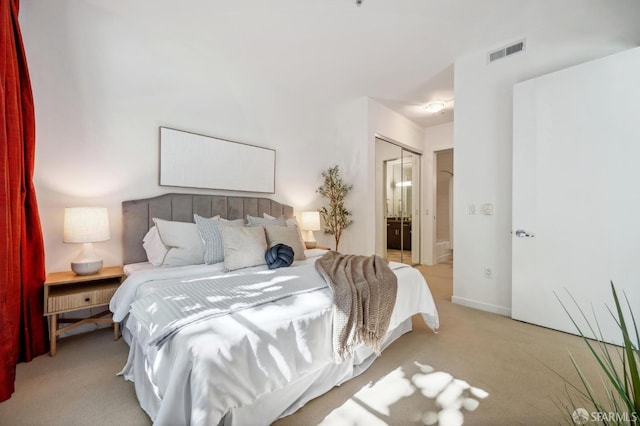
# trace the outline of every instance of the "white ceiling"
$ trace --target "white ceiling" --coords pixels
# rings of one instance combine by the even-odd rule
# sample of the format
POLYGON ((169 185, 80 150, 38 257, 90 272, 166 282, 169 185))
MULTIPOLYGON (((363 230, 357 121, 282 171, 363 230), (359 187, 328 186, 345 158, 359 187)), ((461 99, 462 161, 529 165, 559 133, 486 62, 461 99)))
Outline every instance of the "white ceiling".
POLYGON ((188 0, 180 2, 173 0, 84 0, 90 6, 123 19, 168 51, 178 49, 182 58, 188 50, 199 63, 193 65, 206 67, 209 60, 221 58, 288 90, 326 102, 338 102, 361 96, 373 97, 424 127, 453 120, 453 62, 467 52, 502 46, 535 31, 560 31, 564 36, 580 38, 603 31, 638 27, 640 20, 640 0, 364 0, 359 8, 354 0, 188 0), (447 107, 442 113, 430 114, 422 106, 434 100, 447 102, 447 107))

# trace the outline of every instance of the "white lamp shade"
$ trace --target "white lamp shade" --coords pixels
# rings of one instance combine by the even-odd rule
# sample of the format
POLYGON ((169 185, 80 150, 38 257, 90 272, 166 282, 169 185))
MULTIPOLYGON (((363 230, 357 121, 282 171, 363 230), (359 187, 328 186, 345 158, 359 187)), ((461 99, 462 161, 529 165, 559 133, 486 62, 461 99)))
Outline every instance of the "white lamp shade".
POLYGON ((63 241, 66 243, 84 243, 105 241, 110 239, 110 232, 107 208, 99 207, 75 207, 71 208, 65 208, 64 221, 64 237, 63 241))
POLYGON ((320 215, 318 211, 308 211, 306 212, 302 212, 301 221, 301 230, 312 231, 316 231, 321 229, 320 219, 320 215))

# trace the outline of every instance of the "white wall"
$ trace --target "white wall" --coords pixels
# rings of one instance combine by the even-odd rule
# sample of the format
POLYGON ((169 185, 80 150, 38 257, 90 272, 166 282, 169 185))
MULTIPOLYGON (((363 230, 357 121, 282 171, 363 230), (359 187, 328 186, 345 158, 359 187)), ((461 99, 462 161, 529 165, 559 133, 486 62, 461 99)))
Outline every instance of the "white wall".
MULTIPOLYGON (((90 2, 57 1, 53 2, 24 2, 20 12, 21 24, 35 98, 37 134, 35 182, 44 235, 47 271, 67 270, 79 247, 62 243, 62 223, 64 206, 102 205, 110 209, 111 241, 96 244, 96 249, 104 258, 105 265, 121 265, 121 204, 123 200, 152 196, 168 192, 201 192, 182 188, 160 187, 158 183, 159 146, 158 129, 161 125, 275 149, 277 154, 275 199, 301 210, 315 208, 322 204, 315 190, 320 183, 320 172, 336 162, 334 109, 265 82, 258 73, 236 68, 224 58, 217 58, 213 52, 194 52, 185 45, 180 57, 167 56, 165 49, 135 23, 108 14, 90 2), (209 55, 210 65, 203 69, 201 55, 209 55)), ((318 235, 321 244, 326 242, 318 235)))
POLYGON ((376 149, 375 138, 379 135, 400 143, 418 152, 422 152, 424 143, 424 129, 374 100, 364 97, 347 102, 339 107, 336 114, 337 132, 337 144, 335 148, 345 180, 353 185, 353 191, 349 194, 346 207, 354 212, 354 223, 344 235, 345 242, 340 241, 340 252, 370 255, 376 252, 376 217, 382 214, 381 206, 376 203, 376 176, 375 153, 376 149))
MULTIPOLYGON (((266 82, 257 71, 241 69, 211 51, 195 51, 189 46, 180 46, 180 56, 168 56, 166 46, 157 42, 147 26, 105 13, 97 2, 55 1, 22 1, 20 17, 36 103, 37 142, 35 182, 43 226, 48 271, 65 270, 78 248, 62 243, 62 215, 65 206, 98 205, 109 207, 113 239, 96 245, 108 265, 121 263, 121 201, 174 191, 158 185, 158 126, 162 125, 277 149, 276 199, 305 211, 323 205, 315 190, 321 183, 320 172, 336 163, 341 166, 345 180, 355 186, 347 203, 354 213, 354 225, 345 233, 341 251, 371 255, 375 250, 375 134, 383 135, 423 153, 428 132, 370 98, 360 98, 335 109, 266 82), (201 57, 207 55, 210 65, 203 69, 201 57)), ((527 53, 487 66, 484 49, 461 58, 455 65, 456 105, 455 132, 455 202, 456 256, 454 290, 457 302, 469 301, 506 312, 510 302, 510 176, 511 88, 513 83, 631 46, 639 40, 622 40, 616 22, 605 22, 599 27, 590 26, 582 37, 558 42, 558 34, 547 30, 527 35, 527 53), (497 215, 483 218, 466 216, 466 205, 470 202, 495 201, 497 215), (496 276, 490 283, 481 278, 481 266, 491 264, 496 276)), ((430 234, 423 225, 423 260, 431 258, 430 234)), ((315 233, 320 244, 328 245, 332 238, 315 233)), ((423 155, 423 172, 429 166, 430 156, 423 155)), ((423 188, 427 188, 429 173, 423 173, 423 188)), ((434 211, 423 198, 423 210, 434 211)))
MULTIPOLYGON (((121 201, 170 192, 202 192, 197 190, 159 186, 159 125, 275 149, 277 153, 275 200, 295 206, 297 211, 316 209, 325 203, 314 191, 322 184, 321 172, 337 163, 341 168, 344 180, 354 186, 346 205, 353 211, 354 225, 343 234, 339 250, 350 253, 371 254, 375 251, 374 184, 375 133, 383 135, 422 152, 425 132, 419 126, 375 101, 363 97, 336 107, 322 104, 264 81, 258 73, 238 68, 224 58, 217 58, 213 52, 190 51, 186 45, 180 57, 170 56, 144 29, 117 16, 111 16, 92 3, 55 2, 26 2, 22 5, 20 18, 29 64, 36 106, 37 141, 35 182, 43 228, 47 271, 65 270, 80 247, 62 243, 62 220, 65 206, 103 205, 109 209, 112 240, 96 244, 96 251, 103 256, 105 265, 121 264, 121 201), (202 54, 209 55, 209 67, 203 68, 202 54)), ((316 231, 319 244, 334 247, 333 237, 316 231)))
MULTIPOLYGON (((347 196, 345 207, 353 213, 353 224, 345 231, 340 242, 339 250, 343 253, 365 254, 373 236, 367 234, 367 227, 372 213, 364 208, 368 195, 368 176, 366 164, 368 157, 367 146, 364 142, 367 137, 367 98, 359 98, 341 105, 337 108, 335 117, 337 129, 333 144, 329 145, 326 149, 333 152, 336 157, 335 163, 340 166, 341 174, 345 182, 353 185, 353 189, 347 196)), ((327 246, 334 247, 333 236, 324 236, 327 246)))
POLYGON ((454 274, 454 302, 510 316, 511 304, 511 239, 512 93, 513 84, 524 80, 632 47, 640 40, 637 25, 633 27, 637 33, 631 36, 620 30, 620 22, 598 19, 597 12, 581 11, 581 23, 593 21, 593 25, 579 37, 563 38, 563 28, 544 29, 507 40, 497 46, 490 46, 458 59, 455 64, 455 98, 456 108, 454 126, 455 139, 454 162, 454 241, 455 251, 454 274), (490 64, 486 63, 486 51, 526 37, 526 52, 490 64), (481 204, 486 202, 494 203, 495 215, 469 215, 468 204, 481 204), (493 278, 485 278, 482 271, 486 267, 492 268, 493 278))
MULTIPOLYGON (((368 232, 372 232, 376 235, 386 231, 386 224, 384 220, 383 203, 375 200, 375 195, 381 192, 380 182, 376 182, 376 170, 375 157, 376 145, 375 140, 377 135, 384 137, 398 143, 407 148, 420 154, 424 153, 424 129, 406 118, 384 106, 373 99, 369 99, 368 130, 367 142, 370 158, 369 169, 370 191, 368 201, 371 211, 375 211, 375 220, 373 226, 368 232), (374 232, 377 227, 378 233, 374 232)), ((424 188, 421 196, 412 200, 414 210, 420 208, 420 226, 421 232, 420 239, 422 246, 420 264, 424 259, 424 240, 428 229, 425 224, 424 208, 419 207, 424 204, 424 188)), ((377 246, 367 247, 368 253, 381 252, 384 239, 378 238, 377 246)), ((422 171, 421 189, 424 187, 424 157, 423 164, 414 163, 414 168, 420 167, 422 171)))

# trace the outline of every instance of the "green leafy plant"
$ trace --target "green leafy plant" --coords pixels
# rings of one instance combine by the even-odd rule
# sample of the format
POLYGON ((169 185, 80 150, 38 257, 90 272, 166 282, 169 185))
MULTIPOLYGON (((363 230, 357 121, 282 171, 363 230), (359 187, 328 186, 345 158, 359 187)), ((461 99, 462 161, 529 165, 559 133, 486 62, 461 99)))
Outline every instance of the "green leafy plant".
POLYGON ((619 327, 623 338, 623 346, 619 347, 611 345, 605 343, 597 318, 594 325, 589 320, 572 295, 571 298, 578 309, 592 336, 598 336, 595 340, 588 338, 583 330, 557 295, 556 296, 592 355, 601 373, 603 392, 598 393, 573 356, 570 354, 571 361, 579 376, 580 383, 576 385, 563 377, 563 379, 568 386, 567 391, 570 406, 562 407, 570 411, 570 424, 583 424, 590 420, 600 421, 604 424, 628 424, 632 422, 640 422, 640 378, 639 374, 640 358, 640 337, 638 327, 632 310, 626 294, 624 296, 631 320, 630 324, 623 312, 622 305, 612 281, 611 288, 615 305, 615 312, 609 311, 619 327), (593 410, 587 413, 600 413, 595 417, 576 419, 576 411, 581 410, 586 414, 584 408, 578 408, 580 403, 584 403, 593 410), (572 398, 570 390, 574 391, 579 403, 572 398))
POLYGON ((316 192, 320 194, 329 201, 328 207, 322 207, 319 211, 321 217, 324 224, 324 234, 333 235, 335 239, 336 250, 337 252, 342 233, 354 222, 350 218, 352 215, 351 211, 347 210, 344 205, 345 198, 353 186, 344 183, 340 175, 339 166, 336 165, 321 173, 324 181, 323 185, 318 188, 316 192))

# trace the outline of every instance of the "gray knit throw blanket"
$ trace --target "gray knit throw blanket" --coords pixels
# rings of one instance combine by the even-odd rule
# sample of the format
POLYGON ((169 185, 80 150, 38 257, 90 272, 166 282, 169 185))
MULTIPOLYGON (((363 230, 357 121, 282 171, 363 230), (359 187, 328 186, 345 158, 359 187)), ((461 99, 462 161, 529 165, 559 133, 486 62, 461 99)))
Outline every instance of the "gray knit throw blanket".
POLYGON ((388 265, 387 261, 376 255, 371 256, 345 255, 331 251, 316 261, 316 268, 332 290, 334 300, 333 315, 333 348, 338 361, 352 356, 355 346, 361 342, 370 347, 379 355, 382 343, 388 329, 397 294, 397 278, 388 265))

